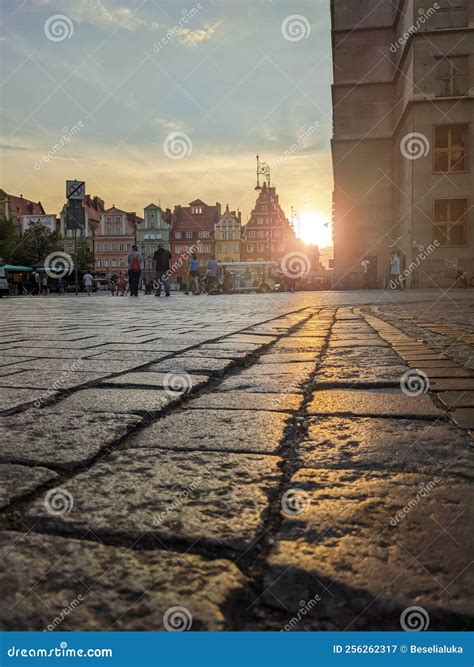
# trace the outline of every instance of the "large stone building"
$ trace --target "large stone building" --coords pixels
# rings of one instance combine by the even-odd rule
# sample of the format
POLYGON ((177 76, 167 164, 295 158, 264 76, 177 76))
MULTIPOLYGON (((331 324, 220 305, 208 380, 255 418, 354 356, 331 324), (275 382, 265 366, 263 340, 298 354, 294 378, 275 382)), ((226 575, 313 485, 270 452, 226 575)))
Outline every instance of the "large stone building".
POLYGON ((374 286, 387 284, 391 252, 399 251, 410 284, 413 279, 419 286, 447 285, 452 283, 458 269, 474 271, 473 195, 474 191, 474 0, 376 0, 331 0, 334 71, 333 101, 334 113, 334 134, 332 147, 335 183, 334 206, 335 282, 337 287, 355 287, 361 284, 361 261, 368 257, 374 286))
MULTIPOLYGON (((93 196, 86 194, 82 204, 84 211, 84 228, 77 229, 77 235, 80 240, 79 245, 81 248, 84 244, 87 249, 94 264, 95 238, 95 234, 100 232, 100 222, 105 209, 104 200, 97 196, 93 196)), ((75 247, 74 231, 68 221, 66 211, 66 205, 64 205, 60 215, 60 232, 63 239, 63 250, 74 257, 75 247)), ((93 269, 92 265, 88 268, 93 269)))

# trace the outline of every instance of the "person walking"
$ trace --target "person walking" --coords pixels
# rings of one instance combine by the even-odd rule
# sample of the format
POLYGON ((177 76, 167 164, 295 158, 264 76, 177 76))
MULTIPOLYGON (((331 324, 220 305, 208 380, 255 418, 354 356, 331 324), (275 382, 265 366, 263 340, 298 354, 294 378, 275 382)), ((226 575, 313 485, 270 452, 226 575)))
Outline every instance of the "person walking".
POLYGON ((140 281, 141 271, 141 257, 135 244, 128 256, 128 270, 129 280, 130 296, 138 297, 138 290, 140 281))
POLYGON ((33 284, 33 294, 39 296, 41 292, 41 278, 39 272, 35 270, 32 274, 33 284))
POLYGON ((93 277, 90 272, 88 272, 84 274, 83 278, 83 282, 85 289, 86 292, 88 296, 91 296, 91 294, 93 286, 93 277))
POLYGON ((193 295, 197 295, 200 291, 199 278, 199 262, 196 253, 192 253, 191 257, 188 262, 188 291, 185 293, 189 294, 189 290, 190 288, 193 295))
POLYGON ((44 296, 48 295, 48 278, 46 274, 41 278, 42 293, 44 296))
POLYGON ((403 289, 403 285, 401 281, 401 267, 399 253, 395 252, 391 257, 391 284, 395 285, 395 289, 403 289))
POLYGON ((207 275, 207 294, 210 294, 215 288, 217 284, 218 280, 218 261, 213 257, 208 260, 206 277, 207 275))
POLYGON ((370 287, 369 272, 370 262, 366 256, 362 261, 361 264, 363 272, 363 289, 369 289, 370 287))
POLYGON ((162 285, 164 286, 166 298, 170 296, 170 279, 171 260, 172 256, 170 250, 165 249, 162 243, 158 243, 158 248, 153 255, 153 259, 155 274, 155 296, 160 298, 162 285))

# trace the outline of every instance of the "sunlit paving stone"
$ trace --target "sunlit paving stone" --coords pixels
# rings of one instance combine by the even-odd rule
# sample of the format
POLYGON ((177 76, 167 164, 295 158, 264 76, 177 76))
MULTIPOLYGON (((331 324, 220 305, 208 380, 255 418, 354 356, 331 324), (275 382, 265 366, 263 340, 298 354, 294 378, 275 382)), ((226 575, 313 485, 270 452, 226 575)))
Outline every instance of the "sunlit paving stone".
POLYGON ((31 528, 46 530, 60 530, 79 537, 89 530, 103 539, 120 538, 132 545, 137 539, 148 545, 155 543, 155 536, 166 541, 185 540, 192 544, 196 541, 237 550, 248 548, 264 532, 263 515, 268 503, 268 495, 279 483, 278 457, 243 454, 159 451, 139 448, 113 453, 99 461, 88 471, 79 474, 62 487, 74 500, 74 508, 69 512, 55 515, 49 512, 42 499, 35 501, 26 511, 24 519, 31 528))

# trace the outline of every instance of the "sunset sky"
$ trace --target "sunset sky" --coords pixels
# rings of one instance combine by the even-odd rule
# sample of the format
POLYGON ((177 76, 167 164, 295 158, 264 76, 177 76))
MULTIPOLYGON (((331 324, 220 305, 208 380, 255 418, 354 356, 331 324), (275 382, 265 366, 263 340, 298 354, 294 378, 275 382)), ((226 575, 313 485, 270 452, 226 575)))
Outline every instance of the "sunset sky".
POLYGON ((242 210, 245 222, 255 200, 255 154, 273 165, 272 178, 288 216, 292 205, 301 213, 306 227, 315 224, 321 228, 313 235, 323 246, 331 236, 324 222, 330 217, 332 182, 330 151, 331 119, 330 0, 190 0, 187 4, 179 0, 2 0, 2 104, 4 121, 1 128, 2 160, 1 187, 10 193, 42 201, 47 213, 58 213, 64 202, 65 178, 86 180, 88 193, 102 197, 106 204, 141 213, 148 203, 161 201, 162 207, 185 204, 199 197, 211 205, 217 201, 242 210), (63 147, 48 159, 43 159, 64 134, 63 147), (169 134, 178 132, 186 136, 170 143, 169 134))

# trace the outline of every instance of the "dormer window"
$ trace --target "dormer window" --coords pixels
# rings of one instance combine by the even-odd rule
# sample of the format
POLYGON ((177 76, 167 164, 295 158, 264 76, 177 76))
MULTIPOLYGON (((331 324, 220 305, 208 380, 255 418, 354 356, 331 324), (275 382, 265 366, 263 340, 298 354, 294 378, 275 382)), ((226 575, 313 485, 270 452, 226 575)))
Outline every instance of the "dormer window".
POLYGON ((195 215, 200 215, 203 213, 203 209, 202 206, 193 206, 191 209, 192 214, 195 215))

